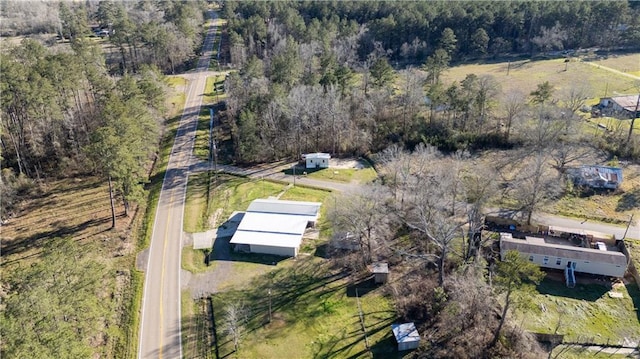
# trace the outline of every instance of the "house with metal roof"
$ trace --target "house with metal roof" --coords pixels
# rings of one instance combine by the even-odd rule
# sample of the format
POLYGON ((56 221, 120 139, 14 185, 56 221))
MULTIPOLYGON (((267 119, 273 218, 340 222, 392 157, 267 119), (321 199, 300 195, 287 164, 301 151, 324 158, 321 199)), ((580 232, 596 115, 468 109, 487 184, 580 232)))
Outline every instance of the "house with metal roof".
POLYGON ((310 226, 314 226, 318 219, 321 203, 315 202, 289 201, 274 199, 257 199, 251 203, 238 226, 230 242, 236 251, 244 251, 254 253, 260 253, 291 257, 297 256, 306 228, 310 226))
POLYGON ((518 251, 520 255, 543 268, 565 270, 565 275, 568 268, 571 275, 575 272, 579 272, 619 278, 623 277, 627 269, 628 259, 614 243, 597 240, 586 245, 581 239, 576 239, 573 243, 571 238, 549 237, 541 238, 528 236, 523 239, 513 238, 511 233, 500 233, 500 255, 503 260, 508 251, 513 250, 518 251))
POLYGON ((603 114, 615 117, 624 118, 635 118, 640 117, 640 93, 635 95, 629 95, 601 98, 597 107, 601 112, 603 114))
POLYGON ((623 174, 621 168, 604 166, 583 166, 575 168, 568 168, 567 173, 576 185, 580 185, 598 189, 617 189, 623 181, 623 174))

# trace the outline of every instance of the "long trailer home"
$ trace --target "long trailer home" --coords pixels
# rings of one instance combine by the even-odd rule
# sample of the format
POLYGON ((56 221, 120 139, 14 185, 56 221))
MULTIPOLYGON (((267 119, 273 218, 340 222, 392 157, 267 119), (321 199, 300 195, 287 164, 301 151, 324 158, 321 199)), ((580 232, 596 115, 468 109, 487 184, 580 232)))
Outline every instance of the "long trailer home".
MULTIPOLYGON (((513 238, 511 233, 500 233, 500 246, 501 260, 508 250, 517 250, 522 256, 544 268, 565 270, 565 275, 572 276, 574 272, 621 278, 625 274, 628 264, 628 259, 614 243, 607 243, 603 241, 596 241, 587 246, 574 244, 570 239, 547 237, 543 238, 527 236, 523 239, 513 238)), ((571 284, 571 278, 567 278, 567 285, 571 284)))

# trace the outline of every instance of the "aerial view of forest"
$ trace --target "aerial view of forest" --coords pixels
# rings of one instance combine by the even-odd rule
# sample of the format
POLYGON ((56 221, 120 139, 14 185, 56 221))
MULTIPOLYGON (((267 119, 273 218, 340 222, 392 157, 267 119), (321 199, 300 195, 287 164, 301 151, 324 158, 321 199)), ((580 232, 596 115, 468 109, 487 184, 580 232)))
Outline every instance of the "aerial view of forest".
POLYGON ((631 358, 640 355, 640 41, 640 1, 319 1, 1 0, 0 11, 0 356, 11 358, 288 358, 631 358), (288 205, 316 209, 296 241, 284 243, 294 222, 288 205), (259 201, 274 201, 268 219, 251 220, 259 201), (236 234, 252 226, 252 238, 242 242, 236 234), (267 227, 285 221, 273 235, 267 227))

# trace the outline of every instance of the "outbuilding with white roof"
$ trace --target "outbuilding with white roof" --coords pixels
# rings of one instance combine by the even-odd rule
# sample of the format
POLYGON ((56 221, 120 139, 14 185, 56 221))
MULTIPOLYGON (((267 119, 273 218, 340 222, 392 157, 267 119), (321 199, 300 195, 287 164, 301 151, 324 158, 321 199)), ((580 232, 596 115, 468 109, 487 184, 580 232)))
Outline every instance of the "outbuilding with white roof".
POLYGON ((261 253, 293 257, 297 256, 304 232, 308 226, 313 226, 318 219, 321 203, 315 202, 289 201, 273 199, 257 199, 250 204, 244 216, 230 242, 238 250, 243 249, 253 253, 261 253))
POLYGON ((331 157, 329 153, 311 153, 304 156, 307 169, 318 168, 329 168, 329 161, 331 157))

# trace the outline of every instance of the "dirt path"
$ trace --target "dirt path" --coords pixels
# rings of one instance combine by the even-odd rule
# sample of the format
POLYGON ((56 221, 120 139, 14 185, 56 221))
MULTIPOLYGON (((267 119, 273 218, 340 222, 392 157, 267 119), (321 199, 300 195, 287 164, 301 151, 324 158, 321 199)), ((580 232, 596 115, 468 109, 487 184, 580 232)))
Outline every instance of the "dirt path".
POLYGON ((591 62, 583 61, 581 62, 597 68, 617 74, 623 76, 636 80, 640 80, 640 76, 637 76, 620 71, 606 66, 591 62))

